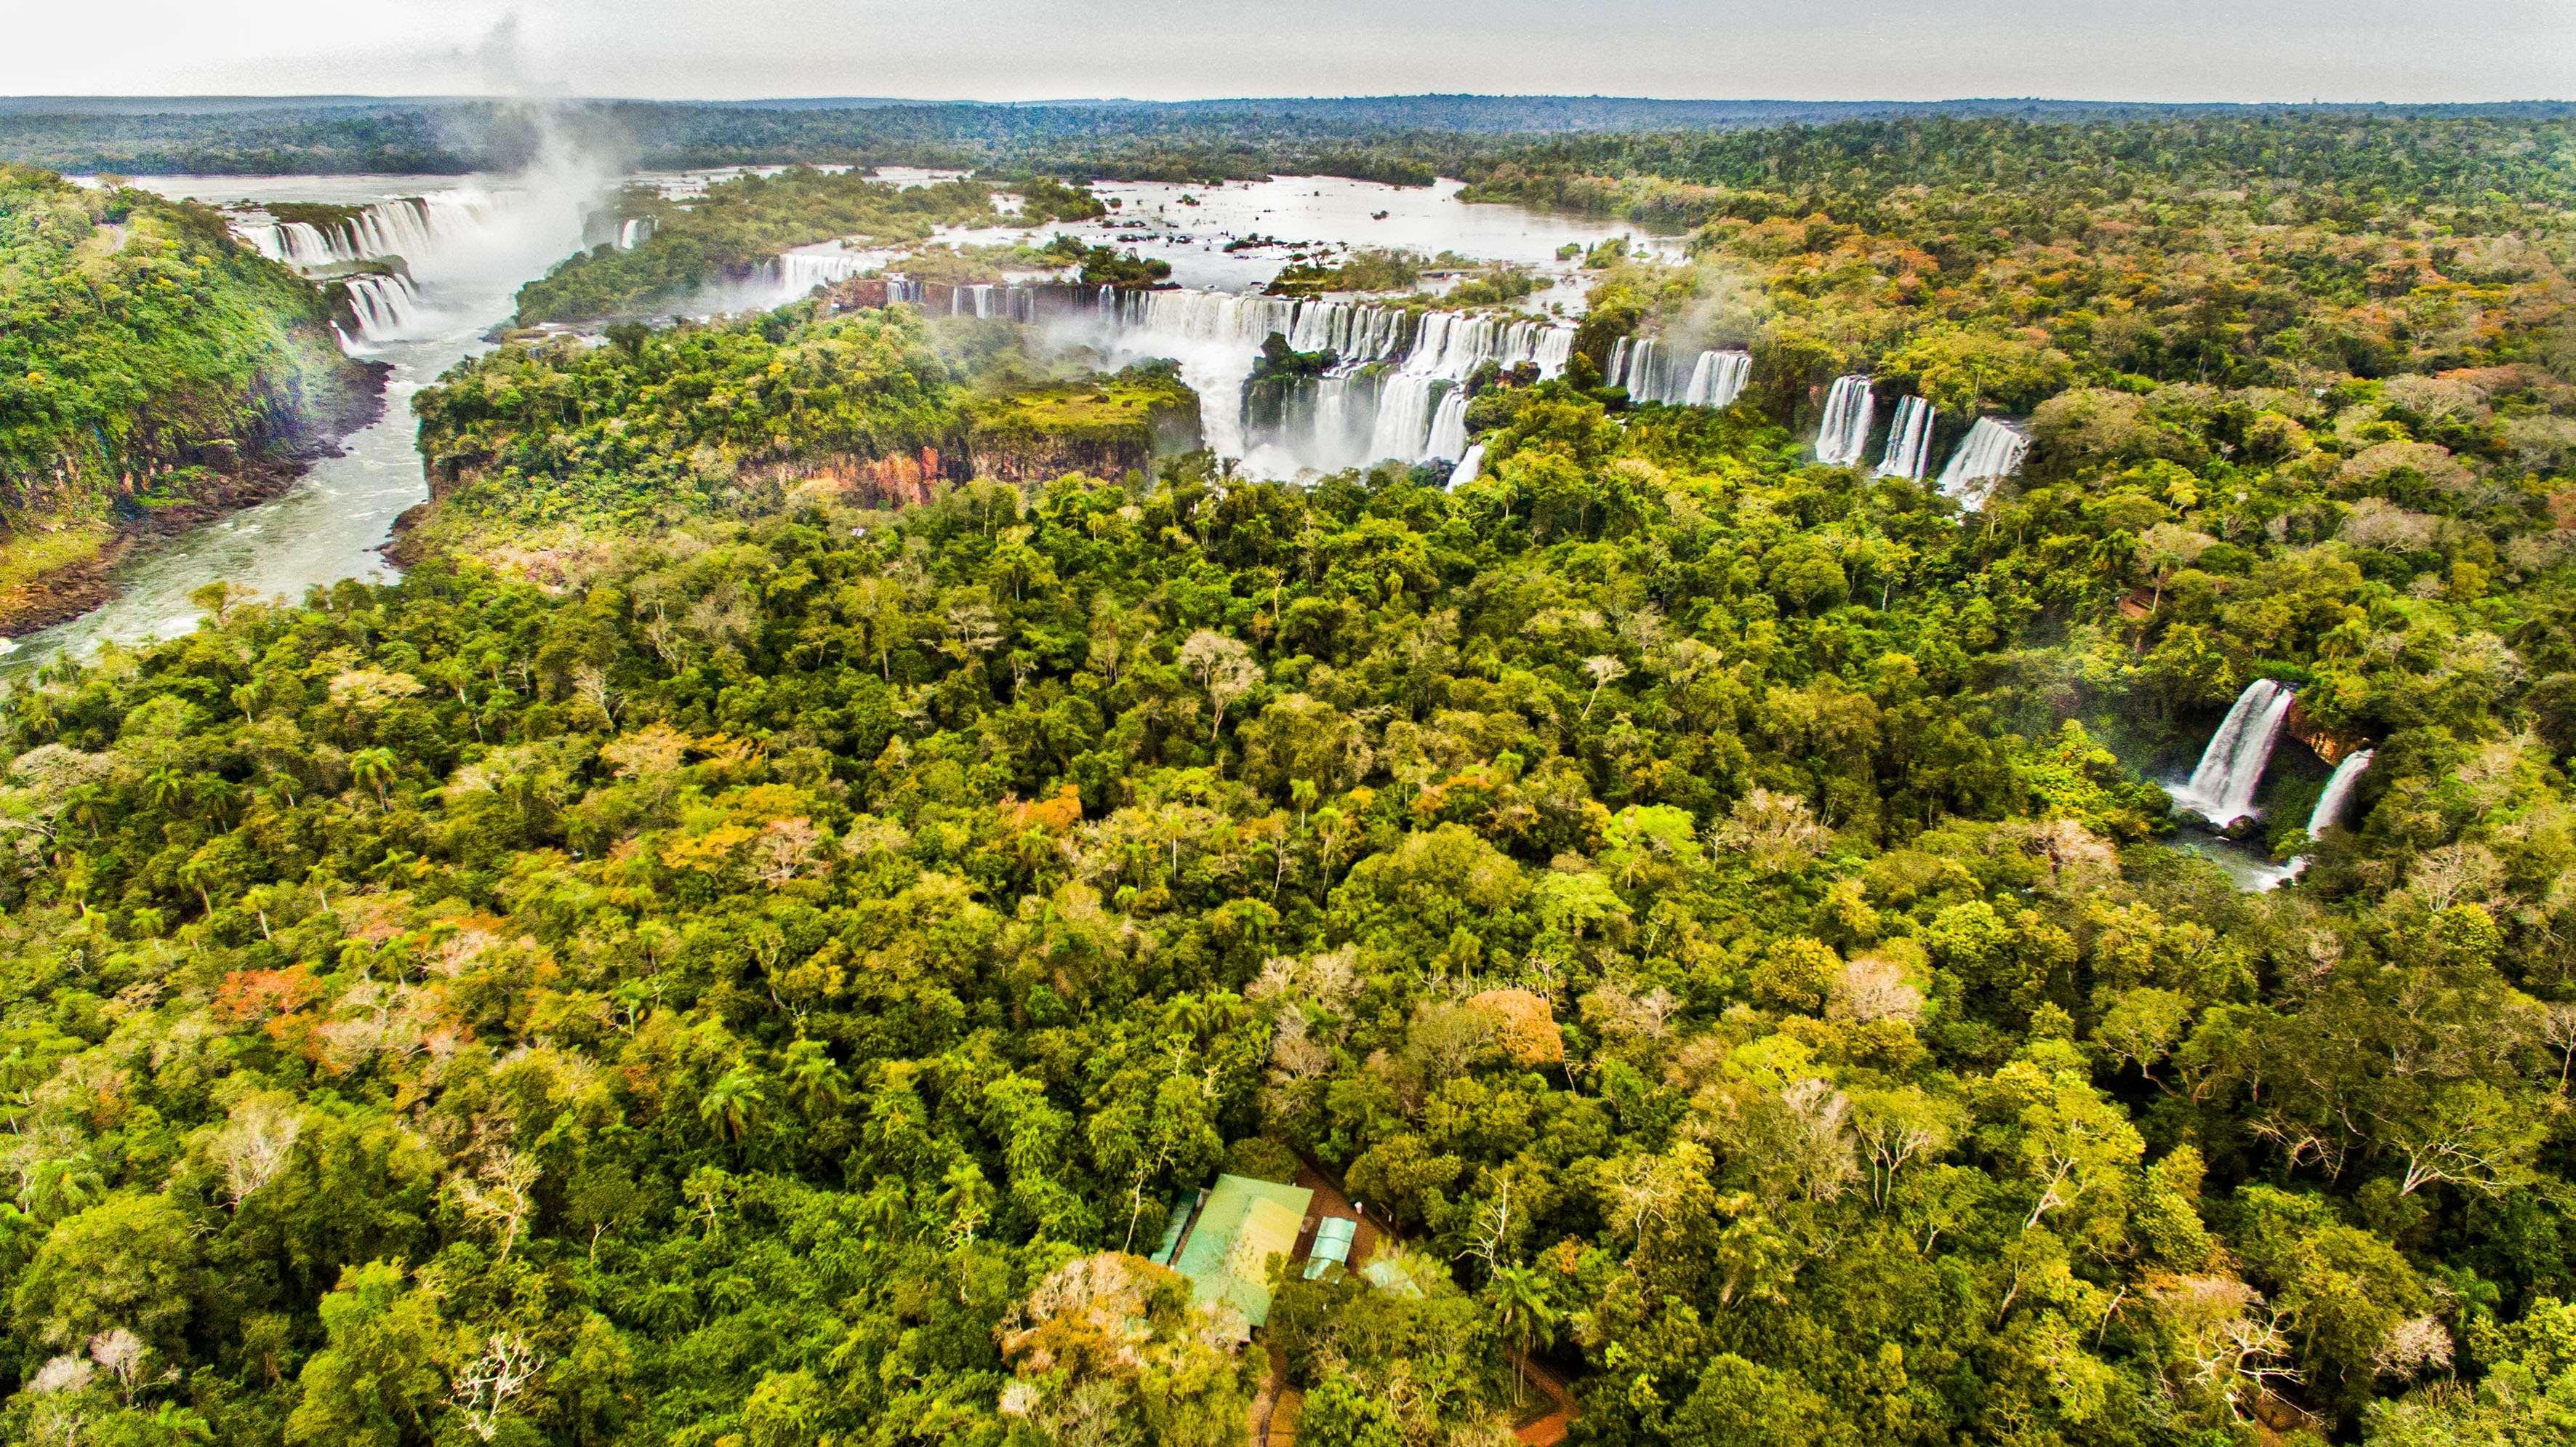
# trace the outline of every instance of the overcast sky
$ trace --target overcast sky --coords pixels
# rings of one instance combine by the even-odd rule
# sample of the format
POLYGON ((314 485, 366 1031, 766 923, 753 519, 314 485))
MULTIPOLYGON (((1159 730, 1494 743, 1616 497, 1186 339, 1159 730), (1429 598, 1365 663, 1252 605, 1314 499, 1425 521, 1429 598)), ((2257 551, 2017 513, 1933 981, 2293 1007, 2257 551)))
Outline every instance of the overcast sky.
POLYGON ((1643 0, 1471 0, 1434 6, 1358 0, 410 0, 0 0, 0 94, 471 93, 727 98, 879 95, 991 99, 1336 95, 1473 91, 1717 98, 1898 99, 2016 96, 2147 100, 2471 100, 2576 98, 2576 0, 1643 0))

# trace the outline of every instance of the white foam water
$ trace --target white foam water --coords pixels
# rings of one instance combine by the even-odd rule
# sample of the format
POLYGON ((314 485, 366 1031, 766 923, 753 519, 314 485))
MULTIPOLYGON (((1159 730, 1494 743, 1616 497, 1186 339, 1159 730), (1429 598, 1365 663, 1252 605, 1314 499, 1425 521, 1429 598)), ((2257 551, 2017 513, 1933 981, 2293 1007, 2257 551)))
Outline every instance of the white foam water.
POLYGON ((1975 422, 1945 465, 1936 487, 1943 495, 1956 499, 1965 510, 1978 510, 1991 498, 1999 482, 2017 473, 2030 448, 2029 436, 2016 427, 1993 417, 1981 417, 1975 422))
POLYGON ((1900 477, 1920 483, 1928 470, 1929 450, 1935 411, 1924 398, 1910 395, 1900 400, 1890 428, 1877 475, 1900 477))
POLYGON ((1873 426, 1875 406, 1873 379, 1864 375, 1848 375, 1837 378, 1830 387, 1815 446, 1818 462, 1842 467, 1857 464, 1862 458, 1873 426))
POLYGON ((2296 694, 2275 680, 2257 679, 2242 692, 2210 740, 2189 782, 2171 791, 2176 802, 2222 830, 2253 814, 2253 799, 2296 694))

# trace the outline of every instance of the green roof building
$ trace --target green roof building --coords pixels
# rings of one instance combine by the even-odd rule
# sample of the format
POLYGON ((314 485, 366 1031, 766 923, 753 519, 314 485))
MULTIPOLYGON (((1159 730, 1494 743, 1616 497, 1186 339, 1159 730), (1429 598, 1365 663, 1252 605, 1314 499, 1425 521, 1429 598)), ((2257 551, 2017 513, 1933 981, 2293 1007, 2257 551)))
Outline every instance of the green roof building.
POLYGON ((1155 1256, 1191 1281, 1196 1303, 1211 1308, 1226 1307, 1243 1322, 1241 1337, 1265 1323, 1270 1305, 1266 1263, 1271 1255, 1290 1256, 1301 1233, 1314 1194, 1308 1189, 1229 1174, 1219 1176, 1180 1229, 1155 1256))

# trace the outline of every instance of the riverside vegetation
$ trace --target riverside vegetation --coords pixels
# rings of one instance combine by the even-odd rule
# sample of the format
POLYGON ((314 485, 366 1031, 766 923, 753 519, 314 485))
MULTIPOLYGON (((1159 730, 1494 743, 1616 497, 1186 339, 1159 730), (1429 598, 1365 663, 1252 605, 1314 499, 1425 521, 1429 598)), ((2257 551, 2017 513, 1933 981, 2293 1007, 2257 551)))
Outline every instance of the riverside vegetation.
POLYGON ((372 374, 343 357, 330 330, 332 308, 320 290, 231 240, 216 212, 117 185, 85 190, 42 172, 0 163, 0 628, 50 620, 69 606, 97 601, 102 561, 132 532, 282 486, 297 461, 354 424, 375 402, 372 374))
MULTIPOLYGON (((1007 219, 992 206, 997 187, 986 181, 951 181, 909 188, 868 180, 863 174, 796 167, 773 175, 751 174, 715 183, 700 197, 671 201, 645 192, 625 197, 619 214, 656 223, 651 236, 629 250, 605 245, 569 259, 521 289, 517 314, 521 326, 648 313, 683 303, 708 284, 741 277, 793 247, 844 237, 877 246, 922 242, 939 226, 998 226, 1007 219)), ((1087 192, 1039 177, 1021 182, 1019 219, 1031 223, 1094 218, 1105 209, 1087 192)))
POLYGON ((960 482, 897 512, 875 472, 1014 404, 1038 433, 1070 398, 1133 399, 1165 382, 1048 374, 999 323, 775 315, 494 353, 419 400, 444 481, 405 580, 273 605, 221 596, 193 636, 45 675, 6 707, 0 934, 11 1200, 0 1211, 13 1439, 94 1442, 1234 1443, 1264 1360, 1209 1347, 1175 1279, 1137 1260, 1176 1188, 1310 1156, 1404 1227, 1423 1295, 1284 1280, 1270 1326, 1307 1398, 1301 1443, 1437 1447, 1505 1441, 1522 1389, 1504 1348, 1558 1364, 1593 1443, 2542 1444, 2576 1433, 2570 1062, 2576 1055, 2576 578, 2560 228, 2526 208, 2502 231, 2371 213, 2309 231, 2238 208, 2099 261, 2015 262, 2062 176, 2003 168, 1982 201, 1962 180, 1924 254, 1885 268, 1901 225, 1712 214, 1687 273, 1605 267, 1584 357, 1560 380, 1478 379, 1482 474, 1452 492, 1426 469, 1250 485, 1191 455, 1110 476, 960 482), (2165 794, 2137 770, 2258 675, 2298 682, 2319 727, 2376 744, 2359 800, 2295 888, 2252 896, 2170 845, 2165 794), (1918 482, 1801 461, 1815 374, 1906 353, 1957 361, 1957 405, 2034 409, 2031 465, 1975 515, 1918 482), (1758 323, 1755 391, 1727 412, 1630 405, 1596 366, 1619 329, 1725 325, 1720 296, 1758 323))

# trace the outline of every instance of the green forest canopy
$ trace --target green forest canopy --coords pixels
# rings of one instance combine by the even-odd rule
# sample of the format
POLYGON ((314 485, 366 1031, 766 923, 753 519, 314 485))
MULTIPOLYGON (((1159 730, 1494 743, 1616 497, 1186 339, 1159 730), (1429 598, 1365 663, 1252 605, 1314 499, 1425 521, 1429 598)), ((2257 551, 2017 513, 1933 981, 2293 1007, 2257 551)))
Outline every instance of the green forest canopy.
MULTIPOLYGON (((970 484, 894 514, 821 461, 917 447, 1022 366, 974 330, 791 310, 569 350, 505 348, 420 399, 434 455, 459 463, 426 560, 399 584, 217 608, 192 637, 50 674, 7 706, 0 1064, 18 1191, 0 1215, 12 1438, 103 1441, 1236 1442, 1261 1369, 1205 1346, 1178 1281, 1119 1253, 1160 1236, 1164 1201, 1229 1161, 1303 1151, 1409 1233, 1424 1294, 1283 1282, 1271 1316, 1316 1445, 1492 1442, 1517 1411, 1509 1345, 1569 1371, 1592 1443, 2548 1443, 2576 1432, 2576 1240, 2570 1233, 2576 607, 2561 230, 2525 209, 2466 240, 2284 212, 2279 247, 2195 225, 2053 276, 2017 266, 2050 176, 2006 167, 1985 211, 1963 181, 1913 259, 1896 224, 1711 216, 1687 271, 1605 270, 1599 296, 1630 325, 1685 327, 1740 288, 1767 388, 1727 413, 1632 407, 1589 375, 1479 390, 1484 474, 1455 493, 1397 467, 1298 486, 1244 483, 1191 459, 1146 476, 970 484), (2187 759, 2251 677, 2294 682, 2313 728, 2377 748, 2354 808, 2294 889, 2250 896, 2175 847, 2154 762, 2187 759), (1970 381, 1964 405, 2035 406, 2032 466, 1975 516, 1915 483, 1801 462, 1802 377, 1848 358, 1920 357, 1917 380, 2034 367, 2015 394, 1970 381), (535 525, 615 544, 544 569, 524 549, 535 525), (2283 345, 2333 328, 2378 339, 2366 353, 2283 345), (2510 235, 2515 276, 2458 276, 2510 235), (2167 275, 2252 275, 2176 302, 2167 275), (1792 322, 1847 352, 1788 348, 1792 322)), ((2261 841, 2292 851, 2322 772, 2284 744, 2261 841)))

